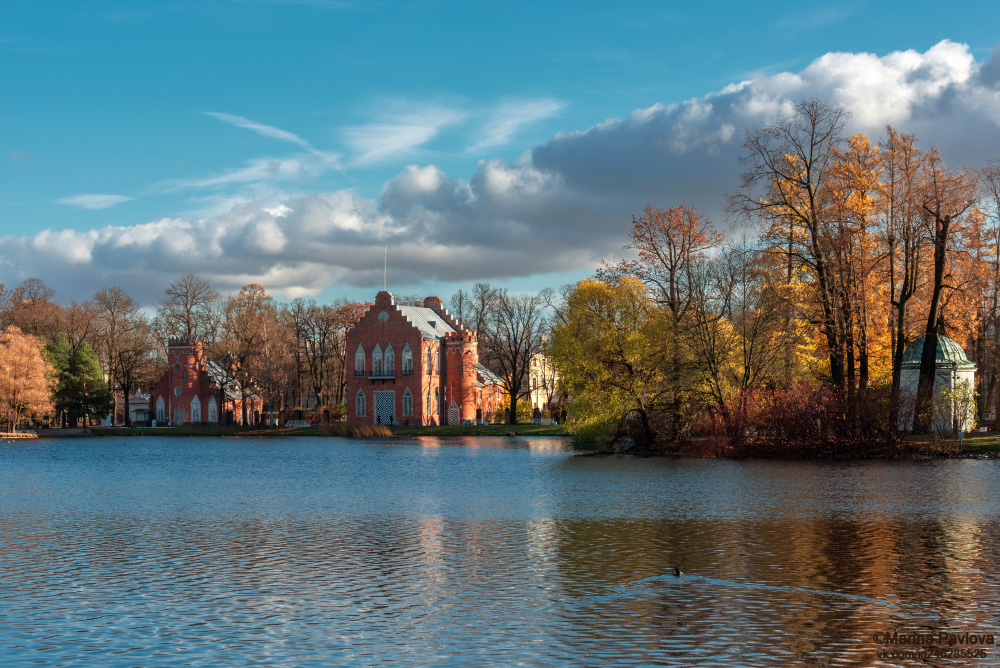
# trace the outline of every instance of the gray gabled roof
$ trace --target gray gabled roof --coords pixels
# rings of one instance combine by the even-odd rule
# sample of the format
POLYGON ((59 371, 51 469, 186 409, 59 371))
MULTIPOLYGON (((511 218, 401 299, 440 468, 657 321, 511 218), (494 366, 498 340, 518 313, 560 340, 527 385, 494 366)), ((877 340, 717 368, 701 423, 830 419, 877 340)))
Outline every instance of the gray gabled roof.
POLYGON ((492 383, 498 385, 502 385, 502 379, 487 368, 481 364, 477 364, 477 371, 486 383, 492 383))
POLYGON ((420 330, 422 338, 426 340, 442 340, 444 335, 455 331, 443 317, 430 308, 425 307, 407 306, 399 305, 395 308, 415 326, 420 330))
MULTIPOLYGON (((210 380, 217 386, 224 389, 226 394, 226 400, 231 401, 241 399, 240 384, 226 372, 223 366, 214 361, 208 361, 206 365, 210 380)), ((249 400, 257 400, 260 398, 252 393, 248 393, 246 398, 249 400)))

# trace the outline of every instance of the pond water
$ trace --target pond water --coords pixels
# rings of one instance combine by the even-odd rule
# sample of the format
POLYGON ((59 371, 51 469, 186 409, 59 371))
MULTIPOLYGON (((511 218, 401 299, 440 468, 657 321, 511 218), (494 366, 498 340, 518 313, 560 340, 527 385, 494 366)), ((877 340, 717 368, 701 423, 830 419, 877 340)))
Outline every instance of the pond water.
POLYGON ((580 457, 569 452, 563 439, 494 438, 405 440, 158 438, 56 439, 0 445, 0 663, 6 665, 195 666, 380 666, 583 666, 636 665, 747 666, 928 665, 887 651, 952 651, 930 665, 1000 665, 1000 648, 982 643, 992 633, 1000 643, 1000 463, 995 461, 791 462, 580 457), (937 643, 940 632, 967 633, 950 645, 937 643), (958 651, 985 652, 985 658, 961 658, 958 651))

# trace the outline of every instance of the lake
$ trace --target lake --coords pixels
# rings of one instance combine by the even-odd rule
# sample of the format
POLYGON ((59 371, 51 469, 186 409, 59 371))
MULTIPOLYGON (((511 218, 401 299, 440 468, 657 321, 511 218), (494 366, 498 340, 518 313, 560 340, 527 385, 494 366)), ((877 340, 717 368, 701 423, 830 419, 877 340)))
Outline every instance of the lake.
POLYGON ((406 439, 377 441, 313 438, 261 439, 127 437, 42 440, 0 445, 0 661, 3 665, 196 666, 507 666, 787 666, 928 665, 906 651, 947 652, 932 665, 1000 665, 1000 652, 986 637, 1000 634, 1000 462, 971 460, 831 462, 728 461, 574 456, 564 439, 524 438, 406 439))

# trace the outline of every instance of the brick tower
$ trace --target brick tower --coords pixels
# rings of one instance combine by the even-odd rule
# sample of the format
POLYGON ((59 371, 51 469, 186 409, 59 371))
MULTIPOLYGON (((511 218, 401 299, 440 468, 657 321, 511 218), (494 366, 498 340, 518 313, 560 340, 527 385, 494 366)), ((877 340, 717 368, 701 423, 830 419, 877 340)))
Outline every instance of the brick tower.
POLYGON ((446 363, 445 384, 447 391, 448 404, 447 408, 448 424, 458 424, 475 421, 477 404, 477 333, 464 330, 447 333, 444 338, 446 363))

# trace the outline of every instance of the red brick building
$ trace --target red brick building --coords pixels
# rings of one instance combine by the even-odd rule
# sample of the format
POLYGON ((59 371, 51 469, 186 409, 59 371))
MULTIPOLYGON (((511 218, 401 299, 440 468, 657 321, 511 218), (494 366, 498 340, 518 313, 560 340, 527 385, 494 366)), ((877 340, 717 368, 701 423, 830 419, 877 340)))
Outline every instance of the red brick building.
MULTIPOLYGON (((226 421, 226 411, 231 411, 238 421, 241 415, 242 404, 239 398, 239 389, 234 380, 228 378, 219 364, 205 360, 203 337, 173 338, 168 341, 167 352, 168 367, 164 375, 150 393, 149 407, 157 426, 208 425, 222 424, 226 421)), ((248 414, 253 416, 260 406, 251 398, 248 407, 248 414)))
POLYGON ((347 335, 348 372, 346 397, 348 421, 381 424, 419 424, 426 425, 459 424, 491 420, 502 400, 496 377, 478 363, 477 333, 468 331, 444 309, 440 297, 427 297, 422 307, 397 305, 391 293, 383 291, 378 293, 374 303, 347 335))

